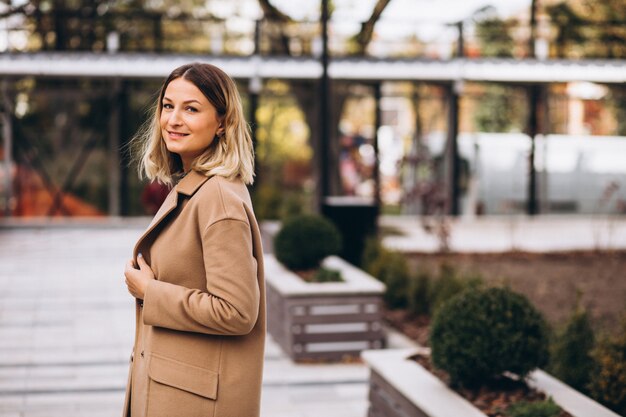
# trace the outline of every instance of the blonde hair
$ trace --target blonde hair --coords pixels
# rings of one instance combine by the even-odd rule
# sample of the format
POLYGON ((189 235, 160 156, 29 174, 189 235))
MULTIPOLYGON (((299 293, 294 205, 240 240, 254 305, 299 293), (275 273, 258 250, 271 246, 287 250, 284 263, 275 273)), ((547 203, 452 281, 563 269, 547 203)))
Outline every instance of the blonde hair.
POLYGON ((248 126, 244 119, 241 101, 234 81, 220 69, 210 64, 192 63, 177 68, 170 74, 161 87, 158 99, 154 107, 152 119, 147 121, 134 139, 140 145, 139 176, 171 185, 177 175, 183 174, 182 160, 178 155, 168 151, 161 133, 160 120, 165 91, 170 82, 178 78, 182 78, 193 83, 206 97, 215 108, 224 129, 223 133, 215 138, 205 151, 193 161, 191 168, 208 176, 218 175, 231 179, 239 178, 246 184, 252 184, 254 179, 254 160, 253 145, 248 126))

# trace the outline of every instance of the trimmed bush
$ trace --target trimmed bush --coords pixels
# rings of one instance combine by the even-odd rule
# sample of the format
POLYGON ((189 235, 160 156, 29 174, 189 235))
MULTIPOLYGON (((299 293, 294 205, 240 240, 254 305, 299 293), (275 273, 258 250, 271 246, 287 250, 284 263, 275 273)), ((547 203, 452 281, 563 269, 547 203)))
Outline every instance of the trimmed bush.
POLYGON ((383 250, 376 259, 369 267, 369 273, 381 281, 387 286, 383 298, 387 306, 392 309, 405 308, 407 305, 407 294, 410 277, 408 263, 405 257, 400 253, 383 250))
POLYGON ((288 268, 292 270, 307 270, 317 268, 325 257, 338 254, 341 248, 341 236, 334 224, 320 216, 310 215, 298 215, 285 220, 281 229, 274 238, 274 249, 276 258, 288 268))
POLYGON ((598 343, 597 347, 591 352, 596 364, 596 368, 592 374, 591 378, 590 389, 592 397, 609 407, 621 415, 626 415, 626 318, 622 324, 622 328, 620 333, 614 336, 601 339, 598 343))
POLYGON ((590 381, 591 373, 593 369, 593 361, 591 354, 594 344, 594 336, 589 317, 586 311, 582 310, 577 310, 572 315, 564 327, 555 337, 551 351, 551 363, 549 369, 552 374, 574 388, 580 391, 586 392, 590 381))
POLYGON ((525 297, 503 288, 490 288, 488 289, 470 289, 454 297, 440 307, 433 320, 430 338, 434 365, 448 372, 452 383, 467 386, 478 386, 501 376, 506 370, 524 378, 529 372, 547 362, 548 352, 547 326, 542 316, 525 297))

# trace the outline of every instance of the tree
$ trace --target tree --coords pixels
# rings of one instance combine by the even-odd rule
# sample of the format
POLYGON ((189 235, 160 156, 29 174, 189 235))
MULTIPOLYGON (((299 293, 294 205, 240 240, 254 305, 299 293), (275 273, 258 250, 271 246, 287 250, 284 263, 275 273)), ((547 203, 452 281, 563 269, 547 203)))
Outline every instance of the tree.
MULTIPOLYGON (((554 48, 554 54, 559 58, 626 59, 626 0, 567 0, 555 5, 546 7, 546 11, 557 31, 554 48)), ((611 92, 609 103, 615 110, 615 117, 618 123, 617 134, 626 136, 626 125, 623 121, 626 113, 626 101, 623 87, 619 85, 610 85, 611 92)))
POLYGON ((504 21, 495 17, 479 21, 476 25, 476 29, 480 47, 481 55, 487 57, 511 57, 514 47, 514 42, 509 32, 512 25, 510 22, 504 21))
POLYGON ((190 52, 194 50, 206 50, 208 34, 204 22, 219 22, 221 20, 206 12, 203 1, 191 0, 180 2, 169 0, 162 1, 159 7, 153 7, 148 0, 132 0, 128 1, 116 0, 102 1, 50 0, 34 0, 17 7, 10 7, 0 14, 0 18, 21 17, 22 25, 29 33, 29 50, 58 51, 103 51, 107 49, 107 38, 113 31, 119 35, 119 49, 123 51, 152 51, 159 52, 165 50, 190 52), (187 42, 171 42, 170 39, 191 39, 187 42))
POLYGON ((546 7, 546 11, 551 21, 557 30, 557 36, 555 40, 555 54, 561 58, 626 58, 626 0, 567 0, 560 3, 546 7))

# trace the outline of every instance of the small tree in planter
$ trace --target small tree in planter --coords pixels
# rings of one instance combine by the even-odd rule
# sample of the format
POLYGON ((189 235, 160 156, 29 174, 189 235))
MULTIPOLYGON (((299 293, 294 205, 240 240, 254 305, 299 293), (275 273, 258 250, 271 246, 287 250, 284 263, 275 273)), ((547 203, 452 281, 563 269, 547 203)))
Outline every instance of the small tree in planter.
POLYGON ((274 240, 275 259, 271 254, 265 257, 268 309, 268 331, 282 348, 295 360, 341 360, 347 356, 354 357, 359 355, 361 350, 384 347, 385 339, 382 327, 382 296, 385 286, 373 277, 336 256, 341 247, 341 237, 334 225, 322 217, 309 215, 300 215, 286 220, 274 240))
POLYGON ((318 282, 339 281, 340 277, 331 270, 321 267, 322 260, 329 256, 338 254, 341 249, 341 235, 334 225, 329 221, 322 217, 311 215, 300 215, 289 218, 285 221, 282 228, 275 237, 274 246, 276 258, 290 270, 298 272, 300 276, 309 281, 318 282))
POLYGON ((546 364, 548 359, 548 337, 547 326, 542 316, 530 303, 526 298, 507 289, 499 288, 469 290, 454 297, 442 306, 434 317, 431 333, 432 358, 434 365, 446 371, 450 376, 453 383, 469 386, 475 386, 500 377, 505 372, 510 372, 523 378, 531 371, 546 364))

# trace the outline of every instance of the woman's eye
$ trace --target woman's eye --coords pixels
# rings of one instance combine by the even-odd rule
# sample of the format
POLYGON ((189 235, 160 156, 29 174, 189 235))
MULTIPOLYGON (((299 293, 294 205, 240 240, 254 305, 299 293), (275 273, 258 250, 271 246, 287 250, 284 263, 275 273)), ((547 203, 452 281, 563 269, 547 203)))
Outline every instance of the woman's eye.
POLYGON ((172 109, 173 107, 172 105, 168 103, 164 103, 163 106, 164 109, 172 109))
POLYGON ((189 106, 186 109, 191 112, 197 112, 197 109, 193 107, 189 106))

